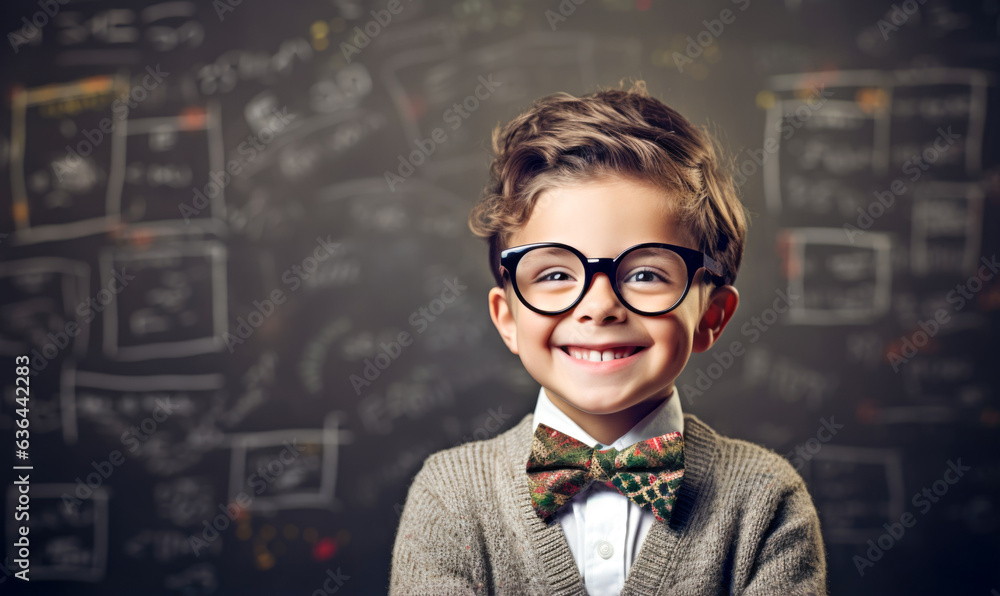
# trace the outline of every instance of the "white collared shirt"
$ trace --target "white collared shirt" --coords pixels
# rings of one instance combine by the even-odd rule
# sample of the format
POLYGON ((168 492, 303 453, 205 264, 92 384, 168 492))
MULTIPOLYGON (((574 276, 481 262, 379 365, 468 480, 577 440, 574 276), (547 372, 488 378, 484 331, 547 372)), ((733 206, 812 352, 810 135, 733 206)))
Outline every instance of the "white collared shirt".
MULTIPOLYGON (((609 594, 618 595, 623 588, 627 575, 650 528, 656 520, 654 514, 641 508, 616 490, 598 482, 593 482, 555 514, 563 529, 588 593, 594 596, 609 594)), ((672 432, 683 432, 683 419, 679 395, 675 386, 670 397, 636 424, 633 428, 609 446, 599 443, 551 402, 544 389, 540 388, 532 425, 533 430, 541 422, 592 447, 622 449, 637 442, 672 432)))

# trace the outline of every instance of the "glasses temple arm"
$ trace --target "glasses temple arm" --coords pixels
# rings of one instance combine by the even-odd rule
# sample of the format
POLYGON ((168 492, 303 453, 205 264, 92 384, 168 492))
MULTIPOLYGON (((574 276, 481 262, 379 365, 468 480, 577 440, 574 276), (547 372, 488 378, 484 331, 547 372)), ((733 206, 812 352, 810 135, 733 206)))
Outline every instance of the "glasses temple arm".
POLYGON ((728 276, 723 273, 723 269, 720 263, 708 255, 704 253, 704 266, 708 271, 722 280, 724 284, 730 283, 729 282, 728 276))

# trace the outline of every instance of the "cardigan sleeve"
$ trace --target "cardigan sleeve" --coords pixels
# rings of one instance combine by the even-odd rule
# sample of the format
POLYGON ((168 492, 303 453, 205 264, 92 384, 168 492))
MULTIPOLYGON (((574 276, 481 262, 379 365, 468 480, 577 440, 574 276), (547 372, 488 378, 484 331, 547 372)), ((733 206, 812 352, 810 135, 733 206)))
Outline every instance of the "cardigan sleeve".
POLYGON ((432 455, 417 474, 410 488, 403 508, 392 554, 389 594, 395 596, 424 594, 428 595, 473 594, 482 593, 482 582, 474 579, 479 562, 475 558, 482 549, 470 523, 470 516, 462 516, 446 496, 444 487, 451 485, 441 479, 448 474, 434 469, 432 455))
POLYGON ((817 512, 804 482, 796 475, 796 481, 783 492, 768 526, 764 533, 745 590, 736 592, 745 596, 782 595, 811 596, 826 596, 826 557, 817 512))

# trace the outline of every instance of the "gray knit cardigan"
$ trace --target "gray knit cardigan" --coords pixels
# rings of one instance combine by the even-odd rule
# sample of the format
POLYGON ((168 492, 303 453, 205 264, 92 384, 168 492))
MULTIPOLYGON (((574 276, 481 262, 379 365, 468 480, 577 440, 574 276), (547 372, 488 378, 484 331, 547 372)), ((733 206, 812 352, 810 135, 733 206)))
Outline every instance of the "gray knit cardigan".
MULTIPOLYGON (((685 476, 669 523, 654 521, 626 578, 622 595, 827 595, 825 551, 816 510, 803 480, 785 458, 760 445, 719 435, 694 415, 684 414, 685 476)), ((389 595, 504 594, 587 595, 585 587, 559 521, 545 524, 531 507, 525 467, 531 447, 533 414, 528 414, 514 427, 492 439, 467 443, 431 454, 413 479, 400 519, 393 550, 389 595)))

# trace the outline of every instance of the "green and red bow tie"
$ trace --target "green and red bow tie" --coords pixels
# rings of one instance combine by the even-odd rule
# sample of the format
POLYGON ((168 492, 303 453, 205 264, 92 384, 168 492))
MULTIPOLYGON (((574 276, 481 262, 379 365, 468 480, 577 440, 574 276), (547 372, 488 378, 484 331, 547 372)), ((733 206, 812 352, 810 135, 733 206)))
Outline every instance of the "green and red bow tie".
POLYGON ((533 508, 542 520, 548 522, 570 499, 596 480, 617 490, 644 509, 651 511, 659 521, 669 520, 684 473, 683 439, 681 432, 670 433, 638 442, 622 450, 611 448, 601 451, 544 424, 539 423, 534 434, 531 452, 526 467, 533 508))

